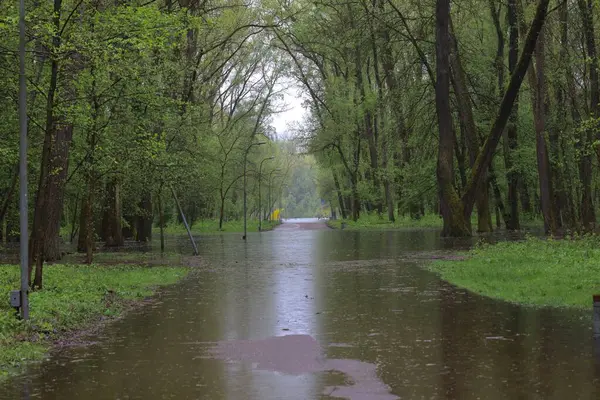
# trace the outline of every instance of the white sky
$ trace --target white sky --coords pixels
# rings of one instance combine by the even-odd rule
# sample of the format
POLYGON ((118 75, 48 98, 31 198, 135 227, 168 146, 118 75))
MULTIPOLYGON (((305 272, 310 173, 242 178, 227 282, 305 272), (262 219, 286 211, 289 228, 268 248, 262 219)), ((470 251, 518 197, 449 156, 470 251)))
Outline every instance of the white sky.
POLYGON ((288 127, 289 124, 297 123, 301 123, 307 111, 302 106, 302 90, 296 86, 291 86, 284 91, 283 101, 277 105, 281 107, 287 111, 273 115, 272 125, 276 130, 279 138, 289 138, 288 127))

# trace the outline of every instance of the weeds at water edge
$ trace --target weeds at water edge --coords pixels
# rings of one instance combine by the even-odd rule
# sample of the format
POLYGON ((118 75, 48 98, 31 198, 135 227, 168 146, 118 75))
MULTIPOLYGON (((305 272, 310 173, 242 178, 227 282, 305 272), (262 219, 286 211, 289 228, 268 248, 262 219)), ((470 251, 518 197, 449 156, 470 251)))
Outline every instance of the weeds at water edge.
MULTIPOLYGON (((6 301, 0 301, 0 380, 12 373, 18 372, 26 362, 42 359, 54 342, 69 333, 86 327, 103 319, 119 316, 128 305, 153 294, 158 286, 175 283, 187 274, 188 269, 184 267, 157 267, 145 268, 137 266, 61 265, 50 265, 45 268, 44 277, 44 290, 30 293, 30 321, 22 321, 15 317, 15 312, 6 301)), ((0 265, 0 293, 8 300, 8 292, 19 287, 19 267, 15 265, 0 265)))

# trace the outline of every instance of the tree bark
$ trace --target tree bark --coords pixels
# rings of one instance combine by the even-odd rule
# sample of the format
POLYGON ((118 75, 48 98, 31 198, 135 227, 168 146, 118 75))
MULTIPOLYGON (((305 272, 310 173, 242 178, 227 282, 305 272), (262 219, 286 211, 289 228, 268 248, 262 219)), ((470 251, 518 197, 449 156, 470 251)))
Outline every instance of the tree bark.
POLYGON ((552 129, 549 133, 550 151, 556 161, 551 164, 554 188, 555 188, 557 207, 556 219, 559 227, 565 227, 569 229, 576 229, 577 224, 570 206, 572 202, 571 193, 568 182, 569 172, 569 168, 560 168, 560 164, 564 162, 564 153, 561 153, 564 133, 568 127, 568 116, 566 104, 568 100, 567 89, 571 76, 568 66, 568 56, 567 52, 568 40, 568 13, 567 2, 562 2, 559 7, 558 11, 559 15, 560 37, 559 65, 564 66, 564 83, 558 85, 556 92, 557 113, 556 124, 556 129, 552 129))
POLYGON ((163 199, 162 201, 161 191, 159 191, 158 198, 158 207, 159 219, 160 239, 160 243, 161 253, 164 253, 165 246, 164 233, 164 229, 165 223, 164 218, 163 199))
POLYGON ((121 221, 122 217, 122 209, 120 195, 120 186, 117 178, 111 178, 106 185, 106 193, 103 222, 103 239, 107 247, 119 247, 124 245, 124 240, 122 232, 122 225, 121 221))
POLYGON ((18 163, 14 169, 13 167, 12 177, 9 186, 7 190, 3 195, 2 207, 0 205, 0 222, 4 221, 11 202, 12 197, 16 188, 19 176, 19 168, 18 163))
POLYGON ((140 212, 136 219, 136 240, 140 242, 147 242, 151 241, 152 235, 152 225, 153 217, 151 196, 149 192, 145 192, 142 196, 140 203, 138 205, 140 212))
POLYGON ((498 114, 494 122, 489 135, 485 142, 473 169, 469 185, 462 198, 465 208, 465 213, 469 216, 474 205, 476 194, 491 163, 495 150, 503 132, 518 94, 520 87, 530 63, 536 44, 539 33, 543 26, 545 21, 549 0, 540 0, 533 20, 526 39, 520 59, 514 72, 511 77, 509 85, 502 100, 498 114))
MULTIPOLYGON (((454 32, 452 21, 450 21, 450 39, 451 45, 450 64, 452 71, 452 82, 458 106, 458 111, 464 138, 469 155, 469 165, 472 169, 479 153, 479 141, 472 109, 472 103, 468 91, 466 74, 461 62, 459 54, 457 41, 454 32)), ((489 205, 489 193, 488 186, 486 183, 478 193, 476 203, 477 203, 478 223, 478 232, 489 232, 493 231, 492 220, 489 205)), ((482 179, 487 182, 487 176, 482 179)))
MULTIPOLYGON (((60 241, 60 224, 62 216, 65 185, 67 176, 70 145, 72 140, 72 124, 61 124, 53 118, 50 129, 51 133, 46 135, 48 142, 43 151, 47 154, 42 161, 42 170, 40 184, 38 188, 32 233, 35 237, 33 247, 35 258, 39 258, 43 261, 55 261, 61 259, 60 241)), ((35 274, 40 277, 34 281, 34 287, 41 288, 41 272, 35 274)))
POLYGON ((450 41, 449 29, 450 13, 450 0, 436 0, 436 75, 435 96, 439 135, 439 144, 437 166, 437 177, 441 212, 443 220, 442 236, 471 236, 470 220, 466 219, 460 199, 453 187, 454 173, 453 166, 454 160, 454 138, 452 126, 450 107, 450 63, 449 59, 450 41))
MULTIPOLYGON (((548 151, 545 135, 545 117, 546 112, 545 91, 545 65, 544 32, 543 28, 537 41, 536 52, 536 70, 537 78, 535 84, 535 95, 533 98, 535 129, 536 133, 536 149, 540 195, 540 204, 544 222, 545 232, 553 234, 557 233, 557 227, 553 204, 553 197, 554 197, 548 151)), ((529 71, 534 71, 532 66, 529 71)))
MULTIPOLYGON (((363 119, 365 136, 367 140, 369 155, 370 167, 371 171, 370 176, 375 192, 375 207, 380 215, 383 211, 383 207, 381 199, 381 187, 378 175, 378 170, 379 164, 377 146, 377 138, 374 129, 374 119, 371 110, 365 110, 363 119)), ((362 107, 364 107, 366 100, 366 96, 363 79, 362 72, 360 51, 356 48, 355 53, 356 82, 362 101, 362 107)))
MULTIPOLYGON (((34 213, 30 243, 29 274, 32 288, 43 288, 43 261, 52 261, 60 259, 62 255, 60 249, 60 223, 62 215, 64 192, 67 174, 69 152, 73 131, 72 125, 62 116, 55 115, 55 103, 58 86, 59 64, 59 56, 57 52, 60 47, 61 39, 60 21, 62 8, 62 0, 54 0, 52 24, 55 31, 50 49, 51 56, 50 81, 47 95, 45 131, 38 187, 36 195, 34 213), (35 277, 32 281, 31 276, 34 261, 36 266, 35 277)), ((66 88, 65 93, 72 94, 72 88, 66 88)))
MULTIPOLYGON (((595 227, 596 221, 595 212, 592 195, 592 161, 588 149, 595 148, 598 159, 600 160, 600 147, 593 145, 593 130, 597 130, 597 120, 600 116, 600 93, 598 77, 598 65, 595 41, 595 37, 593 17, 593 4, 591 0, 578 0, 578 4, 580 9, 587 53, 589 76, 590 90, 590 109, 592 116, 595 120, 594 125, 595 129, 589 126, 586 130, 582 139, 585 144, 582 149, 580 165, 580 176, 582 183, 581 217, 583 229, 592 231, 595 227)), ((596 133, 596 138, 600 137, 600 133, 596 133)))
POLYGON ((95 248, 94 219, 94 201, 96 189, 95 178, 89 177, 86 187, 86 191, 81 200, 81 213, 79 217, 79 237, 77 241, 77 251, 81 253, 90 254, 94 252, 95 248))
MULTIPOLYGON (((508 193, 507 197, 508 209, 507 218, 505 218, 506 229, 511 230, 520 230, 519 205, 519 174, 514 165, 514 156, 516 152, 518 143, 518 135, 517 131, 518 121, 518 94, 517 92, 510 117, 508 126, 505 132, 504 158, 506 171, 506 177, 508 184, 508 193)), ((512 75, 517 67, 519 47, 519 40, 518 17, 517 0, 508 0, 508 7, 509 39, 509 71, 512 75)))
POLYGON ((438 186, 440 193, 441 211, 444 222, 443 234, 454 236, 469 236, 471 232, 470 221, 469 217, 475 204, 477 192, 483 183, 486 171, 488 171, 496 148, 504 130, 520 87, 530 63, 539 33, 543 26, 545 21, 549 0, 540 0, 519 60, 501 103, 500 108, 489 135, 482 148, 472 170, 468 185, 462 197, 459 197, 452 185, 453 175, 453 143, 450 123, 449 94, 449 62, 448 58, 449 40, 448 34, 449 12, 449 0, 437 0, 436 9, 436 57, 437 61, 436 104, 440 134, 439 139, 440 143, 438 155, 438 186))
POLYGON ((335 187, 336 191, 341 215, 344 220, 347 218, 347 214, 343 196, 341 190, 340 184, 338 179, 337 174, 333 168, 331 168, 335 187))

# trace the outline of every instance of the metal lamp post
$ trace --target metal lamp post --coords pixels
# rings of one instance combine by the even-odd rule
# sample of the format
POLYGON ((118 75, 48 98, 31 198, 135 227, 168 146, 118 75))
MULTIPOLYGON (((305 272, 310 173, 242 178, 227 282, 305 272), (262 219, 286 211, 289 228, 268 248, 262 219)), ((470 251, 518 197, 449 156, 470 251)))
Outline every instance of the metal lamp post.
POLYGON ((258 229, 260 233, 262 230, 262 218, 261 197, 261 186, 262 166, 264 162, 268 160, 272 160, 276 157, 273 156, 272 156, 264 158, 260 163, 259 168, 258 182, 259 198, 258 210, 259 208, 259 227, 258 229))
POLYGON ((247 156, 250 150, 254 146, 263 145, 268 142, 254 142, 249 145, 246 149, 244 153, 243 170, 244 168, 243 175, 244 180, 243 183, 243 209, 244 227, 244 231, 243 240, 246 240, 247 234, 247 189, 246 191, 247 183, 247 156))
POLYGON ((19 48, 19 111, 20 133, 20 163, 19 167, 20 185, 20 250, 21 272, 20 304, 21 317, 25 320, 29 319, 29 313, 28 292, 29 288, 28 259, 28 201, 27 196, 28 192, 27 177, 27 127, 26 96, 25 55, 25 45, 26 41, 25 32, 25 0, 20 0, 19 5, 19 29, 20 33, 19 48))

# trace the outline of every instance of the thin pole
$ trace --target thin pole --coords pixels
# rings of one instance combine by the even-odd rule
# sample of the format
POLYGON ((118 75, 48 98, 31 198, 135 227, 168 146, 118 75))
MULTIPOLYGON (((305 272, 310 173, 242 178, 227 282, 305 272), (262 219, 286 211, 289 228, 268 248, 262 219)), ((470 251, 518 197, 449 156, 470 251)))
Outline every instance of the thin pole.
POLYGON ((246 240, 247 234, 247 191, 246 187, 247 183, 246 171, 247 157, 248 151, 252 145, 246 150, 244 157, 243 180, 243 209, 244 229, 243 240, 246 240))
POLYGON ((260 162, 259 168, 258 183, 258 192, 259 198, 258 202, 259 216, 259 227, 258 229, 260 233, 262 230, 262 223, 261 196, 261 182, 262 170, 262 166, 265 161, 274 159, 274 155, 269 157, 265 158, 260 162))
POLYGON ((187 231, 188 235, 193 247, 194 251, 194 255, 198 256, 198 250, 189 227, 186 219, 180 204, 175 192, 172 186, 171 185, 171 190, 177 206, 179 210, 181 216, 185 227, 187 231))
POLYGON ((262 216, 261 199, 262 201, 261 194, 261 185, 262 167, 262 163, 266 160, 263 160, 260 164, 259 168, 258 183, 258 195, 259 199, 258 200, 259 220, 259 227, 258 229, 260 233, 262 230, 262 216))
POLYGON ((160 241, 161 253, 164 253, 165 244, 164 239, 164 213, 162 201, 162 186, 160 192, 159 190, 158 199, 159 216, 160 234, 160 241))
POLYGON ((247 236, 247 164, 247 156, 252 146, 264 145, 267 142, 254 142, 249 145, 246 149, 244 153, 243 168, 243 215, 244 223, 244 231, 243 240, 246 240, 247 236))
POLYGON ((27 129, 26 92, 25 59, 25 0, 20 0, 19 7, 19 29, 20 33, 19 48, 19 111, 20 133, 20 162, 19 166, 20 186, 20 244, 21 276, 21 317, 25 320, 29 320, 29 313, 28 292, 29 288, 28 263, 28 207, 27 154, 27 129))

